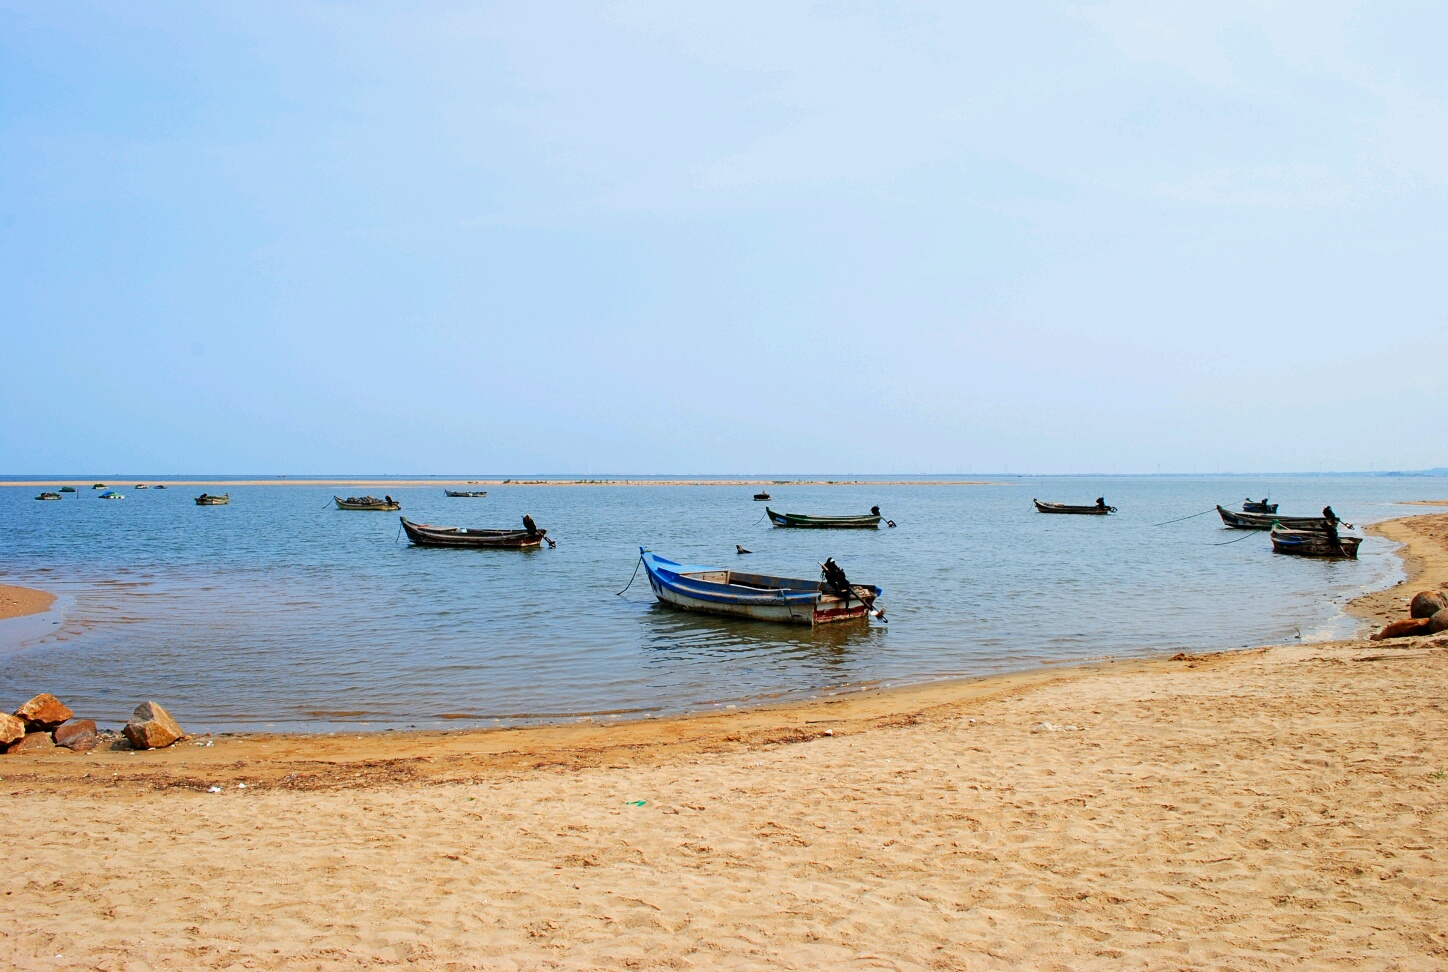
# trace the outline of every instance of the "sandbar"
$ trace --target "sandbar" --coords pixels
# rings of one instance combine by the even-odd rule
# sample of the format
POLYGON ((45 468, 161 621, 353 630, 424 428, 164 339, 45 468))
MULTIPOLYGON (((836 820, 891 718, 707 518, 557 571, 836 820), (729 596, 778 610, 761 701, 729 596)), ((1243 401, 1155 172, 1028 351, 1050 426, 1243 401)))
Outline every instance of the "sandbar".
POLYGON ((0 620, 20 617, 43 612, 49 609, 56 599, 55 595, 42 591, 24 587, 4 585, 0 583, 0 620))
MULTIPOLYGON (((470 480, 420 479, 256 479, 118 480, 111 484, 120 490, 141 481, 153 485, 160 482, 169 487, 231 487, 260 486, 351 487, 372 487, 376 488, 482 486, 505 488, 509 486, 586 487, 617 486, 745 486, 758 487, 781 486, 987 486, 1012 484, 1014 480, 922 479, 784 479, 746 478, 716 479, 656 479, 638 478, 616 479, 492 479, 470 480)), ((25 481, 0 481, 0 487, 92 486, 94 480, 75 480, 25 481)))
MULTIPOLYGON (((1353 640, 1082 666, 690 718, 506 730, 322 736, 247 735, 192 739, 162 752, 0 757, 0 811, 7 822, 0 963, 17 968, 351 969, 367 965, 446 969, 1226 969, 1319 968, 1442 969, 1448 954, 1448 635, 1381 643, 1353 640)), ((1356 612, 1399 611, 1410 589, 1448 581, 1448 513, 1380 523, 1376 529, 1405 545, 1408 583, 1361 601, 1356 612)))

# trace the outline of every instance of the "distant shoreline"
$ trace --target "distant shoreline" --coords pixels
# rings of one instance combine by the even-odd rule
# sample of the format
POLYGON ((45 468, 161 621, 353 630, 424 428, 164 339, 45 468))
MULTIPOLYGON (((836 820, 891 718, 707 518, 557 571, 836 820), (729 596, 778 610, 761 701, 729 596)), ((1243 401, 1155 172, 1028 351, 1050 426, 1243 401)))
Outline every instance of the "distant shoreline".
MULTIPOLYGON (((669 479, 512 479, 449 480, 437 479, 359 479, 215 479, 169 480, 117 479, 107 485, 119 488, 132 488, 136 483, 161 484, 170 487, 296 486, 317 487, 364 487, 485 486, 494 487, 517 486, 896 486, 974 486, 1013 485, 1015 480, 972 480, 910 479, 888 480, 858 479, 669 479)), ((98 480, 0 480, 0 487, 90 486, 98 480)))

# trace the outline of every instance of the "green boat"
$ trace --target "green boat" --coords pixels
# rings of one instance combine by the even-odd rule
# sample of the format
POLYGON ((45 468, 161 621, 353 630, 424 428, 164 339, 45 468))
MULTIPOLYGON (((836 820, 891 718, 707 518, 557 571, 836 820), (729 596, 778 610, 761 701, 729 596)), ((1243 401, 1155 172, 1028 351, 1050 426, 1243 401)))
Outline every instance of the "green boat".
POLYGON ((775 527, 797 528, 874 529, 879 528, 882 518, 878 507, 873 507, 870 514, 855 516, 823 516, 789 513, 778 513, 766 506, 766 514, 775 527))

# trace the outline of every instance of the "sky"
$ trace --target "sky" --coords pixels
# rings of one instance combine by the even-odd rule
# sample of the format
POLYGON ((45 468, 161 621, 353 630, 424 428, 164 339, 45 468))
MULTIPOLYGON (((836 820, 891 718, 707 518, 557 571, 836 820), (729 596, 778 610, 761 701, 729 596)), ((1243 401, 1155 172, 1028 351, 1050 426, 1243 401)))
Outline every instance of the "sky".
POLYGON ((583 474, 1243 472, 1414 469, 1448 465, 1448 271, 1448 6, 1430 3, 710 3, 0 3, 0 473, 583 474))

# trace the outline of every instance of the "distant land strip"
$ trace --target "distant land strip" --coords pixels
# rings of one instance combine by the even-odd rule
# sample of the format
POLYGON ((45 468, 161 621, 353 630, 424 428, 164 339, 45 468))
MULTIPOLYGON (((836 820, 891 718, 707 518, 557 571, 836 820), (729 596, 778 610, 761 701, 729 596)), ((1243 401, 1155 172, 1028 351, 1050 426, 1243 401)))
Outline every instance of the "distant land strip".
MULTIPOLYGON (((478 480, 336 479, 174 480, 117 479, 106 485, 120 489, 133 488, 137 483, 163 484, 169 487, 294 486, 325 487, 524 486, 937 486, 981 486, 1011 484, 1014 480, 918 480, 794 479, 784 480, 762 479, 577 479, 573 480, 549 479, 478 480)), ((91 486, 96 480, 54 480, 0 481, 0 487, 91 486)))

